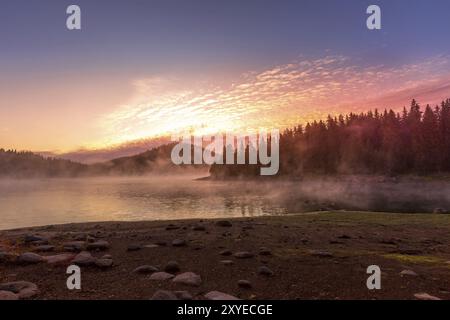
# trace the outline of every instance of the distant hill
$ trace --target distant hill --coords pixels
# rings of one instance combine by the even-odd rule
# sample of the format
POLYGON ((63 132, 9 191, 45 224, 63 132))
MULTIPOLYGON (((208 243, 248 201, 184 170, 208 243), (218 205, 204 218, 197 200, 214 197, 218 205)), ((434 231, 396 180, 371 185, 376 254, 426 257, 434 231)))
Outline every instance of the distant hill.
POLYGON ((40 155, 35 154, 31 152, 18 152, 14 150, 8 150, 0 149, 0 177, 22 178, 47 177, 74 177, 84 175, 88 172, 88 166, 83 164, 78 163, 67 160, 52 158, 46 158, 40 155))
POLYGON ((207 173, 209 166, 203 165, 174 165, 171 159, 171 153, 175 143, 170 143, 152 149, 134 156, 117 158, 110 161, 92 165, 90 167, 91 172, 95 174, 120 175, 142 175, 150 173, 162 174, 173 173, 177 173, 195 170, 203 170, 207 173))
POLYGON ((171 142, 170 137, 164 137, 150 138, 131 141, 116 146, 99 149, 81 149, 70 152, 62 153, 57 153, 49 151, 41 151, 37 153, 45 157, 48 157, 66 159, 85 164, 91 164, 109 161, 115 159, 125 157, 129 157, 140 154, 152 149, 171 142))
POLYGON ((171 153, 174 143, 157 147, 142 153, 132 156, 119 158, 104 162, 89 165, 76 162, 69 160, 47 157, 30 152, 19 152, 15 150, 8 150, 0 149, 0 177, 21 178, 60 177, 78 177, 118 175, 121 176, 138 176, 148 174, 184 173, 194 171, 202 170, 207 172, 208 168, 206 165, 188 166, 178 166, 173 164, 171 160, 171 153))

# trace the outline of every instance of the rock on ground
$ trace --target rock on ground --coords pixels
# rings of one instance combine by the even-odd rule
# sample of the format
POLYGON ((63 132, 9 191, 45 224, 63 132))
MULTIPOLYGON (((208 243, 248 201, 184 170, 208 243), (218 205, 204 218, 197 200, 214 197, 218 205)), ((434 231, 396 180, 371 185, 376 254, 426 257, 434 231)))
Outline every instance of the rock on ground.
POLYGON ((67 254, 61 254, 49 256, 45 256, 44 258, 47 263, 50 264, 68 264, 74 259, 76 255, 75 254, 71 254, 65 253, 67 254))
POLYGON ((177 297, 178 299, 183 300, 193 300, 193 296, 187 291, 175 291, 174 293, 177 297))
POLYGON ((186 246, 187 244, 185 240, 180 239, 176 239, 172 241, 172 246, 179 247, 186 246))
POLYGON ((64 250, 74 252, 78 252, 83 250, 85 246, 85 241, 73 241, 69 242, 63 243, 63 246, 64 250))
POLYGON ((165 267, 164 270, 169 273, 175 273, 179 271, 180 271, 180 269, 179 264, 175 261, 169 261, 165 267))
POLYGON ((258 268, 258 274, 265 276, 273 276, 273 274, 274 274, 272 270, 265 266, 262 266, 258 268))
POLYGON ((111 259, 106 259, 100 258, 102 259, 98 259, 95 261, 95 265, 100 268, 104 268, 103 269, 109 268, 113 266, 113 260, 111 259))
POLYGON ((133 270, 133 273, 146 274, 151 274, 159 271, 160 270, 156 267, 149 265, 142 265, 144 266, 140 266, 133 270))
POLYGON ((223 260, 219 262, 226 266, 230 266, 234 264, 234 261, 230 260, 223 260))
POLYGON ((212 291, 206 294, 205 293, 205 298, 209 300, 239 300, 238 298, 228 294, 217 291, 212 291))
POLYGON ((255 255, 249 252, 243 251, 245 252, 238 252, 234 254, 234 258, 235 257, 239 259, 244 259, 253 258, 254 256, 255 255))
POLYGON ((400 275, 405 276, 417 276, 419 275, 415 272, 411 270, 404 270, 400 272, 400 275))
POLYGON ((152 297, 150 300, 178 300, 178 298, 174 292, 166 290, 158 290, 152 297))
POLYGON ((178 283, 190 286, 197 286, 197 287, 201 285, 202 281, 200 276, 192 272, 186 272, 176 276, 173 280, 174 283, 178 283))
POLYGON ((8 291, 0 291, 0 301, 13 300, 18 300, 19 298, 20 297, 16 294, 12 292, 8 291))
POLYGON ((175 275, 164 272, 156 272, 152 274, 149 279, 152 280, 159 281, 163 281, 168 280, 174 278, 174 276, 175 275))
POLYGON ((232 223, 230 221, 226 220, 219 220, 221 221, 217 221, 216 224, 217 226, 224 227, 232 227, 232 223))
POLYGON ((92 265, 96 262, 96 258, 93 257, 89 252, 85 251, 84 251, 76 255, 76 256, 72 262, 77 265, 82 266, 87 266, 92 265))
POLYGON ((315 256, 323 258, 329 258, 333 257, 333 254, 327 251, 314 250, 310 251, 310 253, 312 256, 315 256))
POLYGON ((95 242, 87 244, 87 250, 106 250, 109 248, 109 244, 107 241, 103 240, 100 240, 95 242))
POLYGON ((55 247, 52 245, 42 245, 35 248, 36 253, 37 252, 48 252, 53 251, 55 247))
POLYGON ((18 281, 14 282, 4 283, 0 284, 0 291, 8 291, 13 293, 17 295, 19 299, 24 299, 31 298, 39 294, 39 290, 37 286, 33 283, 25 281, 18 281))
POLYGON ((131 244, 127 247, 127 251, 137 251, 142 249, 143 248, 139 245, 135 244, 131 244))
POLYGON ((441 300, 440 298, 430 295, 427 293, 416 293, 418 294, 414 294, 414 297, 420 300, 441 300))
POLYGON ((22 254, 18 257, 17 262, 21 264, 35 264, 40 263, 45 261, 45 259, 41 256, 35 253, 28 252, 22 254))

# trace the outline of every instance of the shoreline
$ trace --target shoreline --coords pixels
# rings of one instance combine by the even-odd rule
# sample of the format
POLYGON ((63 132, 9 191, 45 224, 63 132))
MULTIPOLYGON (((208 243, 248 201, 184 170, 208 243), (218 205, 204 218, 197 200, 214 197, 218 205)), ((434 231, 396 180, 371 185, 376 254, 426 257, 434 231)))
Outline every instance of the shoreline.
POLYGON ((251 300, 282 299, 415 299, 415 294, 424 292, 441 299, 450 299, 450 247, 450 216, 437 214, 374 213, 368 212, 330 212, 304 213, 292 215, 233 218, 122 222, 118 221, 53 225, 0 231, 0 252, 7 253, 9 257, 0 259, 0 283, 27 281, 36 285, 40 292, 26 299, 150 299, 162 290, 172 292, 185 291, 185 298, 204 299, 208 292, 217 291, 242 299, 251 300), (66 287, 66 268, 80 252, 88 252, 92 259, 82 266, 82 289, 70 291, 66 287), (368 290, 366 286, 366 268, 371 265, 379 265, 382 271, 382 290, 368 290), (202 279, 194 285, 174 282, 173 278, 185 273, 193 273, 202 279), (24 262, 23 257, 27 251, 43 257, 42 261, 24 262), (170 273, 171 279, 151 279, 159 272, 170 273), (170 268, 171 261, 176 261, 176 268, 170 268), (67 259, 52 263, 63 256, 67 259))

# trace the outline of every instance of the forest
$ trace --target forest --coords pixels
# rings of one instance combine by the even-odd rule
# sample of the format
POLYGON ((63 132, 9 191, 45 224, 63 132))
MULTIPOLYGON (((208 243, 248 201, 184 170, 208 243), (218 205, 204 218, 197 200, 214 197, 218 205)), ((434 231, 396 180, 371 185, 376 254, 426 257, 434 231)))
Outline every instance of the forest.
MULTIPOLYGON (((306 174, 374 174, 391 176, 409 174, 415 174, 420 175, 446 173, 450 172, 450 98, 434 108, 427 104, 424 109, 413 99, 409 108, 404 108, 402 112, 395 112, 391 110, 385 110, 381 112, 377 110, 359 114, 352 113, 335 117, 329 116, 326 120, 316 121, 285 130, 280 136, 280 169, 278 175, 293 177, 300 177, 306 174)), ((215 178, 259 175, 259 165, 213 165, 210 169, 211 175, 215 178)), ((246 151, 248 157, 249 146, 246 151)))
MULTIPOLYGON (((280 168, 277 176, 292 177, 301 177, 306 174, 371 174, 392 176, 409 174, 420 175, 450 173, 450 98, 436 106, 426 105, 423 109, 414 99, 409 107, 400 112, 375 110, 359 114, 352 113, 334 117, 330 116, 325 120, 316 121, 284 130, 280 136, 280 168)), ((110 161, 89 165, 62 159, 48 158, 29 152, 22 152, 0 149, 0 177, 77 177, 107 175, 142 175, 150 173, 179 173, 177 166, 171 162, 170 155, 174 144, 166 144, 134 156, 115 159, 110 161)), ((210 167, 209 172, 213 178, 246 177, 259 176, 261 165, 240 164, 228 165, 215 164, 210 167)), ((250 146, 246 146, 246 157, 248 157, 250 146)))

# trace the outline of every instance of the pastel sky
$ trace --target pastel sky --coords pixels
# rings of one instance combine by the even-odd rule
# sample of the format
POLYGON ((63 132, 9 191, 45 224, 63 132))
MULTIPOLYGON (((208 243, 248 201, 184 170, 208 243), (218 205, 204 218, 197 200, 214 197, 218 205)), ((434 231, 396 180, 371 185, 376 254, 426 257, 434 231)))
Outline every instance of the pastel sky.
POLYGON ((66 152, 82 149, 101 149, 187 130, 200 134, 228 131, 247 132, 262 129, 283 128, 341 113, 365 111, 371 108, 393 108, 399 110, 414 97, 422 103, 436 103, 450 96, 450 2, 446 0, 406 0, 384 1, 346 0, 229 0, 225 1, 189 0, 2 0, 0 4, 0 147, 41 151, 66 152), (69 4, 78 4, 82 11, 82 31, 68 31, 65 25, 66 9, 69 4), (366 8, 371 4, 378 4, 382 10, 382 30, 370 32, 366 27, 366 8))

